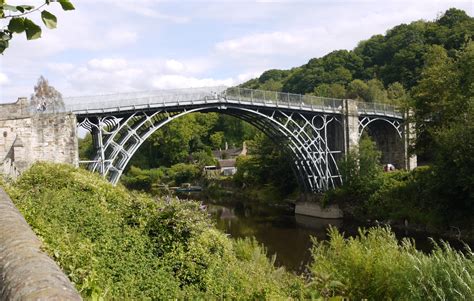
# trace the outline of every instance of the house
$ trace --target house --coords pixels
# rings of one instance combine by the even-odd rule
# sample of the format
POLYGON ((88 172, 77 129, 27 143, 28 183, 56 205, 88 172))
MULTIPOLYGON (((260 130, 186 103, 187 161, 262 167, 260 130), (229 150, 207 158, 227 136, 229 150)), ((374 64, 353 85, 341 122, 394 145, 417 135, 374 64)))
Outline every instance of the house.
POLYGON ((217 161, 221 171, 221 175, 226 176, 231 176, 235 174, 237 170, 236 165, 235 167, 236 161, 236 159, 221 159, 217 161))
POLYGON ((206 175, 211 176, 216 174, 216 168, 220 175, 226 176, 230 176, 234 175, 237 171, 236 164, 236 158, 239 156, 245 156, 247 153, 247 147, 244 141, 242 148, 227 148, 227 142, 225 150, 218 150, 212 151, 213 156, 218 160, 218 166, 205 166, 204 170, 206 175))
POLYGON ((239 156, 245 156, 247 153, 247 149, 246 144, 244 141, 243 144, 242 148, 227 148, 223 150, 216 150, 212 151, 212 155, 217 159, 234 159, 239 156))

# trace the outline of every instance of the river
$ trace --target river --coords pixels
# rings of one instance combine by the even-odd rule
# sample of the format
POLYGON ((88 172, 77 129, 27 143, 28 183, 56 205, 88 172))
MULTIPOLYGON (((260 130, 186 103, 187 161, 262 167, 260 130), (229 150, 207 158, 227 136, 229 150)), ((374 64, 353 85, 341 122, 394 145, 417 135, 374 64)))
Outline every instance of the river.
MULTIPOLYGON (((336 226, 347 235, 356 235, 357 228, 365 225, 348 220, 339 219, 335 220, 323 219, 300 215, 295 215, 289 206, 283 205, 271 205, 248 201, 244 202, 236 201, 231 203, 217 204, 205 202, 208 207, 208 211, 219 229, 235 238, 242 237, 254 237, 265 246, 269 255, 276 255, 276 265, 297 273, 303 273, 311 258, 310 252, 312 236, 320 240, 327 240, 327 230, 330 225, 336 226)), ((433 248, 427 234, 407 231, 395 231, 398 238, 407 237, 415 239, 417 248, 427 252, 433 248)), ((462 244, 456 241, 451 243, 457 248, 462 248, 462 244)))

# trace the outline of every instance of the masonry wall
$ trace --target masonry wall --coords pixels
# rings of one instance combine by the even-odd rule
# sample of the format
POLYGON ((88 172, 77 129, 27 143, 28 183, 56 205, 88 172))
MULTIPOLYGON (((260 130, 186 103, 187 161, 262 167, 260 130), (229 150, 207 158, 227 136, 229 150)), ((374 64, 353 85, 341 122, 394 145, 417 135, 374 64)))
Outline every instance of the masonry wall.
POLYGON ((54 114, 36 112, 30 108, 27 99, 19 99, 18 103, 10 104, 0 105, 0 171, 14 177, 26 169, 37 161, 45 161, 78 165, 78 149, 76 131, 76 118, 73 114, 58 113, 54 114))
POLYGON ((78 301, 82 299, 67 277, 54 261, 50 258, 41 250, 42 246, 41 242, 30 228, 26 221, 5 192, 0 187, 0 213, 1 213, 0 224, 0 300, 71 300, 78 301))

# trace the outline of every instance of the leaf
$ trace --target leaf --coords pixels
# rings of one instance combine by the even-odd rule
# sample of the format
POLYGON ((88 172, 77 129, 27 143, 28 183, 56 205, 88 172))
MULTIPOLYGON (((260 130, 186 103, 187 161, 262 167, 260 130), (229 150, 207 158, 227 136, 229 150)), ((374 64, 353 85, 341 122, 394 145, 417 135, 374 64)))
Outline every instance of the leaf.
POLYGON ((28 5, 18 5, 20 6, 16 6, 16 9, 22 13, 25 13, 23 12, 28 11, 34 9, 34 6, 28 5))
POLYGON ((0 40, 3 41, 9 41, 12 37, 12 36, 11 32, 5 31, 0 31, 0 40))
POLYGON ((45 10, 41 12, 41 17, 43 22, 49 29, 53 29, 56 28, 57 23, 57 19, 56 16, 45 10))
POLYGON ((26 34, 28 40, 37 39, 41 37, 41 28, 28 18, 25 18, 24 23, 26 34))
POLYGON ((8 26, 8 30, 15 33, 20 33, 24 31, 25 30, 24 19, 25 18, 12 18, 9 23, 8 26))
POLYGON ((64 11, 69 10, 74 10, 75 8, 72 3, 68 0, 58 0, 58 1, 62 7, 64 11))
POLYGON ((7 11, 17 12, 18 10, 16 6, 8 5, 9 4, 4 4, 3 6, 3 10, 9 10, 7 11))
POLYGON ((9 43, 8 41, 0 40, 0 54, 3 54, 4 51, 7 47, 8 49, 9 43))

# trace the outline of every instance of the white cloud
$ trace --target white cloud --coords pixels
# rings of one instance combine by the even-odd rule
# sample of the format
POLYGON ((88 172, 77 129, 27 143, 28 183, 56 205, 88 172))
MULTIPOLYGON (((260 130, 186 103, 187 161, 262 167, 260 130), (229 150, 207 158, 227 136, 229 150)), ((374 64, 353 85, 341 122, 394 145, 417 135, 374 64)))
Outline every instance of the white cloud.
POLYGON ((9 84, 10 80, 9 82, 9 79, 6 74, 0 72, 0 86, 3 85, 9 84))
POLYGON ((278 31, 266 33, 253 34, 217 43, 216 48, 217 51, 233 55, 263 55, 299 53, 308 51, 318 47, 316 37, 329 34, 323 27, 311 30, 285 31, 278 31))
MULTIPOLYGON (((388 29, 403 22, 407 23, 421 18, 431 20, 451 6, 463 9, 470 15, 474 13, 472 0, 461 1, 423 0, 418 1, 394 0, 379 1, 371 0, 275 0, 230 0, 214 1, 190 0, 180 1, 158 0, 77 0, 75 11, 63 12, 57 3, 52 3, 47 9, 58 16, 58 29, 52 30, 44 29, 42 39, 27 42, 23 35, 16 36, 4 56, 0 56, 0 73, 7 77, 8 85, 1 78, 0 101, 15 99, 19 96, 29 95, 39 75, 44 74, 54 86, 65 95, 78 95, 172 87, 183 87, 222 84, 236 84, 257 76, 264 70, 272 68, 289 68, 306 63, 310 58, 319 57, 335 49, 353 49, 360 40, 369 38, 374 34, 382 34, 388 29)), ((32 14, 37 23, 41 24, 39 14, 32 14)), ((11 0, 22 5, 22 0, 11 0)))
POLYGON ((93 59, 88 62, 88 66, 93 69, 106 70, 114 70, 123 69, 127 67, 127 61, 123 59, 106 58, 104 59, 93 59))
POLYGON ((247 81, 253 78, 259 77, 263 72, 264 71, 260 71, 256 72, 250 72, 242 73, 237 76, 237 84, 247 81))
POLYGON ((202 78, 189 77, 180 75, 160 75, 162 76, 157 76, 151 79, 151 83, 153 88, 160 89, 188 88, 200 87, 225 86, 231 86, 235 84, 235 81, 231 78, 224 79, 202 78))
POLYGON ((165 64, 168 70, 178 73, 183 71, 185 68, 184 64, 176 60, 172 59, 165 61, 165 64))
POLYGON ((66 96, 88 95, 108 93, 134 91, 156 89, 179 88, 226 85, 233 85, 241 81, 238 79, 226 78, 222 79, 198 75, 206 70, 208 66, 202 59, 182 61, 175 59, 148 59, 128 60, 124 58, 116 57, 114 58, 95 58, 90 60, 85 64, 75 66, 71 69, 63 64, 53 64, 50 68, 54 68, 62 80, 59 90, 66 96))
POLYGON ((47 66, 49 69, 55 72, 62 73, 66 73, 71 71, 75 68, 74 64, 70 63, 48 63, 47 66))
POLYGON ((118 1, 114 0, 82 0, 82 1, 96 5, 102 3, 106 5, 109 10, 113 5, 125 12, 129 13, 131 12, 138 15, 162 20, 167 21, 174 23, 185 23, 190 21, 190 18, 186 16, 181 16, 177 14, 169 14, 161 12, 157 6, 164 1, 158 0, 122 0, 118 1))

